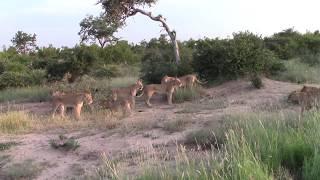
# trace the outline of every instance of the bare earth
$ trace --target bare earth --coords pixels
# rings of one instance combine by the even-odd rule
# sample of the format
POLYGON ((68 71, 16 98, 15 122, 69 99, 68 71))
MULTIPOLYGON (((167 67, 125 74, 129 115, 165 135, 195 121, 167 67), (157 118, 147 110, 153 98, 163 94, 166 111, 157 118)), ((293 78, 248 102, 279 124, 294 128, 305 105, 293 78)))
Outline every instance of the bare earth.
MULTIPOLYGON (((117 159, 122 162, 123 167, 128 175, 134 175, 139 167, 139 163, 133 158, 120 158, 133 152, 145 152, 156 151, 163 148, 168 152, 174 151, 177 143, 182 142, 187 133, 202 128, 208 124, 212 125, 221 123, 224 115, 246 112, 252 112, 270 106, 275 105, 284 104, 289 93, 301 87, 300 85, 263 79, 264 88, 258 90, 253 88, 249 82, 244 80, 232 81, 206 90, 212 96, 201 99, 196 103, 200 106, 206 103, 216 103, 217 108, 206 109, 202 110, 190 102, 181 104, 176 104, 171 106, 167 105, 159 98, 151 100, 154 106, 153 108, 147 108, 141 100, 138 100, 136 112, 132 115, 122 120, 119 128, 111 130, 106 130, 86 129, 74 132, 69 132, 66 136, 71 137, 75 137, 80 144, 80 147, 74 151, 67 152, 54 149, 48 143, 50 139, 57 138, 60 132, 53 131, 36 134, 16 135, 7 135, 0 137, 0 142, 14 141, 19 142, 19 145, 13 147, 9 150, 0 152, 1 153, 12 156, 11 162, 4 166, 30 159, 35 162, 46 163, 46 167, 36 179, 70 179, 94 170, 98 166, 101 161, 101 154, 105 154, 112 159, 117 159), (180 118, 183 119, 188 119, 188 124, 183 130, 171 133, 163 129, 163 124, 169 121, 180 118), (227 105, 219 107, 219 103, 223 103, 227 105)), ((51 109, 50 103, 26 103, 12 108, 24 110, 39 115, 45 115, 49 113, 51 109)), ((287 109, 296 111, 296 107, 288 105, 287 109)))

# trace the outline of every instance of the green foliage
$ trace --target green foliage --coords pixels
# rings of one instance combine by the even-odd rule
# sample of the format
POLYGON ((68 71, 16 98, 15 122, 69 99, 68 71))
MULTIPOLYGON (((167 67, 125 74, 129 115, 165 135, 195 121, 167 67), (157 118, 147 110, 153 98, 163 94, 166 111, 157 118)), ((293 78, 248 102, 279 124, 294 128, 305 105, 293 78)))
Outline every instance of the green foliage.
POLYGON ((118 40, 118 38, 114 37, 114 33, 117 32, 118 28, 120 28, 120 23, 112 22, 108 22, 107 24, 103 16, 95 17, 91 15, 83 19, 80 23, 81 30, 80 30, 79 34, 81 38, 81 42, 85 42, 89 41, 93 43, 98 42, 101 48, 105 47, 107 43, 112 43, 118 40))
POLYGON ((299 33, 292 28, 290 28, 278 33, 276 33, 272 36, 268 38, 265 38, 266 47, 275 53, 279 58, 284 59, 288 59, 292 58, 296 55, 299 45, 297 41, 300 36, 300 33, 299 33))
POLYGON ((100 78, 108 78, 119 77, 121 75, 120 70, 118 67, 119 66, 113 66, 109 65, 111 66, 106 66, 95 68, 91 74, 95 77, 100 78))
POLYGON ((34 71, 26 72, 20 72, 22 73, 17 72, 7 71, 0 75, 0 89, 4 89, 10 87, 23 87, 35 85, 39 85, 43 83, 44 82, 45 72, 41 70, 32 70, 34 71))
POLYGON ((285 67, 286 70, 278 73, 273 76, 276 80, 287 81, 297 83, 320 83, 320 76, 319 65, 311 66, 301 62, 299 59, 294 59, 284 63, 285 67))
POLYGON ((253 86, 254 87, 257 89, 259 89, 263 87, 263 84, 261 78, 258 74, 253 74, 251 77, 251 83, 253 86))
POLYGON ((16 142, 11 141, 9 142, 0 143, 0 151, 8 150, 9 149, 13 146, 15 146, 19 144, 16 142))
POLYGON ((141 71, 143 80, 149 83, 159 83, 160 85, 162 77, 166 75, 171 76, 175 76, 176 74, 176 66, 172 61, 168 61, 165 57, 167 55, 163 54, 160 50, 153 49, 155 50, 151 50, 143 57, 142 62, 142 66, 141 71))
POLYGON ((49 88, 40 86, 34 86, 30 87, 16 88, 11 88, 3 90, 0 93, 0 102, 8 102, 12 101, 19 102, 35 102, 48 101, 50 98, 49 88))
POLYGON ((182 103, 186 101, 192 101, 200 98, 200 89, 195 87, 191 87, 193 88, 177 88, 174 94, 173 95, 173 101, 176 103, 182 103))
MULTIPOLYGON (((274 68, 274 63, 279 63, 271 51, 270 51, 264 47, 264 43, 261 37, 248 32, 241 32, 233 35, 233 39, 226 39, 222 40, 216 39, 213 40, 209 39, 199 40, 196 44, 194 56, 194 69, 202 76, 210 80, 214 80, 220 77, 229 78, 236 78, 245 75, 249 73, 268 73, 273 66, 274 68)), ((276 71, 276 68, 272 69, 276 71)))
POLYGON ((15 35, 13 39, 11 41, 19 53, 24 54, 28 53, 32 51, 33 51, 36 46, 36 34, 28 34, 24 32, 20 31, 18 31, 15 35))

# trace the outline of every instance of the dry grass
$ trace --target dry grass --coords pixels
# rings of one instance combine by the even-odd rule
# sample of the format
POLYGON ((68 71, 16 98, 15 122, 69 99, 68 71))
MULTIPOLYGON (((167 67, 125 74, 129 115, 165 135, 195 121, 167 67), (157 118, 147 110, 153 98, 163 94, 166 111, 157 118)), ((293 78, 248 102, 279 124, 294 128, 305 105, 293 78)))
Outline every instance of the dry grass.
POLYGON ((179 117, 179 118, 171 120, 168 121, 163 124, 163 129, 168 132, 171 133, 176 132, 183 131, 187 125, 191 122, 191 119, 187 117, 179 117))
POLYGON ((35 179, 41 172, 45 168, 42 164, 36 163, 35 163, 31 160, 26 160, 25 162, 13 164, 4 168, 0 170, 0 179, 18 180, 29 179, 35 179))

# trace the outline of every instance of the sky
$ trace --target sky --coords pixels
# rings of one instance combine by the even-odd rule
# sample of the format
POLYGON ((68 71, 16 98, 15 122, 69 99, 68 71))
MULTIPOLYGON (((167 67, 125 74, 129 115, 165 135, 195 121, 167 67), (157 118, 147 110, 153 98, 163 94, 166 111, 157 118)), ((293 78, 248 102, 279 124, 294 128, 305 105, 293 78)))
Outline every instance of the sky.
MULTIPOLYGON (((191 38, 196 39, 207 37, 212 38, 218 37, 223 38, 232 36, 232 33, 247 30, 263 36, 267 36, 285 29, 293 27, 300 32, 313 31, 320 29, 320 1, 318 0, 158 0, 158 2, 154 7, 145 9, 152 11, 154 15, 162 14, 166 18, 169 25, 172 29, 176 30, 178 40, 187 40, 191 38)), ((50 43, 56 47, 67 46, 71 47, 80 42, 78 34, 80 29, 79 22, 88 15, 98 15, 102 10, 101 6, 96 4, 97 0, 2 0, 0 3, 0 46, 4 45, 8 46, 12 45, 11 40, 16 32, 20 30, 28 33, 37 34, 37 44, 40 46, 48 46, 50 43)), ((142 15, 138 14, 127 19, 127 26, 120 30, 117 36, 124 40, 135 43, 155 37, 159 37, 159 35, 165 33, 158 22, 153 21, 142 15)))

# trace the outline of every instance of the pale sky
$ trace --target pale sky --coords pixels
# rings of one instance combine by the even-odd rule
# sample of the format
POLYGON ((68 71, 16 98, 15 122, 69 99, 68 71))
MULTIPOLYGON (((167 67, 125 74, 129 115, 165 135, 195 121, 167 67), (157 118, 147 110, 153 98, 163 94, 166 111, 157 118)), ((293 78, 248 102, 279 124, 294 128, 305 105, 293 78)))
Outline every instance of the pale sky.
MULTIPOLYGON (((171 28, 176 30, 178 39, 180 40, 195 39, 206 37, 210 38, 231 36, 233 32, 243 31, 247 30, 265 36, 292 27, 301 32, 312 31, 320 29, 320 0, 159 0, 157 4, 150 10, 156 15, 160 13, 167 18, 168 23, 171 28)), ((11 40, 15 33, 19 30, 29 33, 37 33, 37 44, 41 46, 46 46, 52 44, 57 47, 64 46, 73 46, 80 41, 77 33, 80 31, 79 22, 88 14, 98 15, 101 11, 100 5, 95 5, 97 0, 2 0, 0 3, 0 46, 5 45, 11 45, 11 40)), ((165 33, 157 22, 152 21, 146 17, 139 14, 127 20, 127 26, 122 29, 118 35, 124 40, 136 43, 144 39, 148 40, 154 37, 159 37, 160 33, 165 33)))

